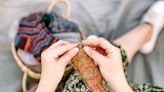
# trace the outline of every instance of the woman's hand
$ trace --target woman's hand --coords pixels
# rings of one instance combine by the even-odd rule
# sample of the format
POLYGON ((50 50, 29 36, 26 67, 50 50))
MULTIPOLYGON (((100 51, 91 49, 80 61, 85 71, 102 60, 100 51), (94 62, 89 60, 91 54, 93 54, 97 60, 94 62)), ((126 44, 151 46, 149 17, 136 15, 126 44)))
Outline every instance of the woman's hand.
POLYGON ((127 80, 126 79, 123 71, 122 58, 120 52, 120 50, 116 47, 109 43, 106 39, 102 38, 96 38, 94 39, 88 39, 81 42, 85 45, 87 45, 84 47, 84 51, 94 60, 95 64, 97 64, 98 65, 101 72, 103 76, 108 82, 109 83, 111 88, 112 88, 112 92, 130 92, 132 91, 128 84, 127 80), (95 50, 94 48, 100 48, 104 50, 106 54, 107 55, 104 55, 95 50))
POLYGON ((54 92, 56 88, 60 82, 64 74, 65 68, 66 66, 77 53, 79 50, 80 49, 76 48, 77 44, 73 44, 63 41, 57 41, 59 42, 55 43, 48 48, 48 49, 43 52, 42 51, 41 57, 42 67, 41 78, 39 84, 39 85, 36 92, 54 92))

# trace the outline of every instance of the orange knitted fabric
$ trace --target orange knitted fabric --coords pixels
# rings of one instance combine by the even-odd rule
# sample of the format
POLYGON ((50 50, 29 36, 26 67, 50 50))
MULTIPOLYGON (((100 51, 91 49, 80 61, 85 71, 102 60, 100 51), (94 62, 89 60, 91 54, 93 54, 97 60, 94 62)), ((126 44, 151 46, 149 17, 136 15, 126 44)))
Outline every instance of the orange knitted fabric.
POLYGON ((80 50, 76 56, 72 59, 72 65, 74 68, 79 74, 81 78, 86 85, 87 86, 89 87, 92 92, 108 92, 106 87, 103 82, 104 81, 102 76, 100 72, 98 67, 97 67, 92 59, 88 56, 87 56, 82 47, 84 46, 81 45, 77 46, 81 49, 80 50))

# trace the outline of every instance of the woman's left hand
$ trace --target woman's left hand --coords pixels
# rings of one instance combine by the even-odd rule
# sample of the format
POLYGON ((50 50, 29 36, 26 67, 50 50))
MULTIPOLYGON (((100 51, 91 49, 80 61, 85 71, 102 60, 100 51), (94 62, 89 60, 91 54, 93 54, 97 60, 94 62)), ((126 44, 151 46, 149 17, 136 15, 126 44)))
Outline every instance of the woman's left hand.
POLYGON ((132 92, 132 90, 129 85, 124 74, 123 68, 122 59, 120 51, 120 49, 116 47, 106 40, 107 39, 101 38, 94 38, 90 39, 88 39, 81 42, 85 45, 84 50, 88 56, 90 56, 93 60, 98 66, 102 75, 104 78, 108 83, 110 87, 112 92, 132 92), (102 53, 99 52, 101 50, 105 52, 104 53, 100 52, 102 53), (98 50, 99 48, 99 51, 98 50))
POLYGON ((57 41, 59 42, 55 43, 52 45, 46 50, 41 54, 42 70, 41 74, 41 78, 37 89, 36 92, 54 92, 56 88, 60 82, 64 74, 65 68, 66 66, 77 53, 80 50, 76 47, 77 45, 78 44, 73 44, 68 42, 62 41, 57 41))

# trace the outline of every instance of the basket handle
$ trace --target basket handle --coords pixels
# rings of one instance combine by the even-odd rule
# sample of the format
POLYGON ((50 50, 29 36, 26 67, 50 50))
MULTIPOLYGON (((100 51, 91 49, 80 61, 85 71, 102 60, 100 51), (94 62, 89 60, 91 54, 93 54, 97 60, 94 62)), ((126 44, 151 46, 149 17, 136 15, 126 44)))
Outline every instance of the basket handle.
POLYGON ((22 88, 23 92, 27 92, 27 78, 28 76, 26 72, 24 72, 22 82, 22 88))
POLYGON ((67 11, 66 16, 64 16, 67 20, 70 16, 71 12, 71 1, 69 0, 54 0, 49 6, 47 11, 48 13, 51 12, 54 6, 59 3, 64 3, 67 7, 67 11))

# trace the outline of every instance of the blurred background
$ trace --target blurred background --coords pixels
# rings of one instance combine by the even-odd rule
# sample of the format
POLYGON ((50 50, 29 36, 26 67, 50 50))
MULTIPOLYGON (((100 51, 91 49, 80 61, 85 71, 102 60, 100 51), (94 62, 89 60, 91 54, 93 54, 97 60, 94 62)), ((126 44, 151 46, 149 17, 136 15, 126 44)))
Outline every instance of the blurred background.
MULTIPOLYGON (((106 30, 111 30, 107 32, 109 35, 109 40, 113 40, 129 31, 133 28, 139 24, 142 17, 152 4, 158 0, 72 0, 72 10, 70 19, 77 21, 85 30, 89 31, 86 35, 95 34, 100 34, 99 36, 106 30)), ((11 50, 11 42, 14 41, 12 38, 13 33, 12 32, 13 29, 17 30, 13 25, 23 17, 35 12, 46 12, 47 9, 52 0, 0 0, 0 92, 21 92, 21 87, 22 73, 15 61, 12 55, 11 50)), ((151 54, 147 55, 142 55, 144 54, 137 53, 133 60, 131 65, 129 67, 128 79, 134 81, 138 83, 153 83, 159 86, 164 87, 164 37, 164 30, 160 35, 158 39, 157 44, 154 50, 151 54)))

